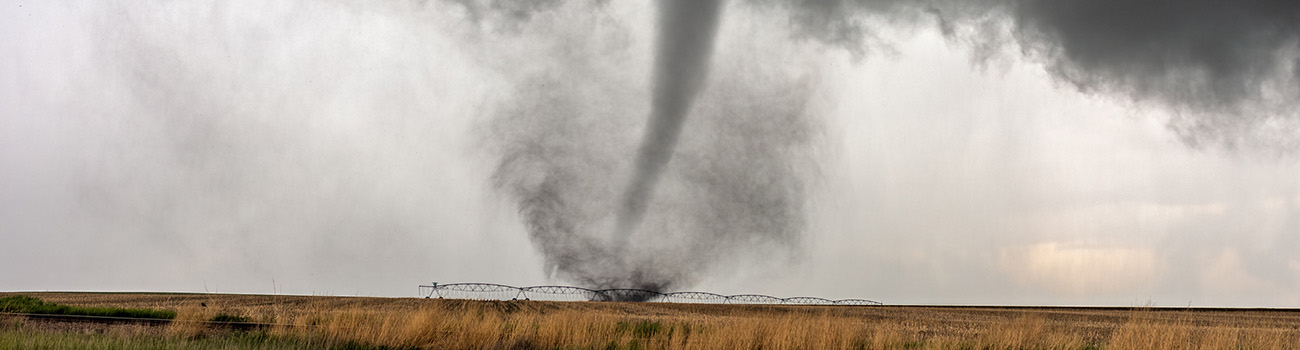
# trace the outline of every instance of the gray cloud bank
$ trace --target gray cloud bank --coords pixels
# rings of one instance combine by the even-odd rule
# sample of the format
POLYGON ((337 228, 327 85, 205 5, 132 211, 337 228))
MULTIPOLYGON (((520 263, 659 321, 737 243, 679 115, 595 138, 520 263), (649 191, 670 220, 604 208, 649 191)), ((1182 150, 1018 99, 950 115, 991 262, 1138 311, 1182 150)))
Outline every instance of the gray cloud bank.
POLYGON ((868 19, 875 17, 908 24, 924 23, 923 17, 932 17, 946 34, 978 51, 988 51, 1014 43, 1024 55, 1040 62, 1057 78, 1089 93, 1106 93, 1135 101, 1150 102, 1180 112, 1168 125, 1189 145, 1290 152, 1300 146, 1300 103, 1300 3, 1292 1, 1224 1, 1204 0, 1182 1, 1065 0, 1055 1, 1022 0, 954 1, 872 1, 832 0, 803 2, 757 1, 753 3, 789 8, 792 14, 791 22, 810 38, 859 51, 866 50, 875 28, 868 19))
MULTIPOLYGON (((654 18, 644 6, 619 1, 465 1, 447 2, 294 1, 197 3, 154 1, 32 5, 4 11, 3 70, 0 158, 0 230, 15 241, 0 248, 7 266, 42 261, 41 271, 0 274, 0 287, 197 290, 206 280, 241 281, 243 290, 263 292, 270 281, 399 295, 429 277, 530 284, 539 259, 553 279, 589 285, 608 285, 609 236, 651 107, 654 18), (77 253, 50 261, 58 246, 77 253), (498 208, 493 194, 504 196, 511 208, 498 208), (526 231, 534 248, 515 235, 526 231)), ((722 19, 711 70, 644 219, 640 246, 623 257, 648 267, 643 278, 685 287, 763 262, 775 265, 799 257, 818 213, 810 207, 824 163, 825 119, 840 97, 886 104, 912 99, 945 105, 966 99, 965 110, 976 110, 1000 96, 952 88, 948 95, 895 98, 893 85, 848 98, 829 92, 835 80, 821 75, 842 49, 866 58, 890 46, 900 28, 940 28, 948 40, 987 63, 1008 52, 1044 65, 1055 79, 1081 91, 1154 107, 1186 145, 1287 152, 1297 143, 1297 6, 1290 2, 948 1, 731 1, 722 19)), ((985 276, 1002 273, 964 255, 986 254, 1035 237, 1007 237, 1006 217, 1052 210, 1058 186, 1081 191, 1098 187, 1065 169, 1035 179, 1025 163, 1070 155, 1042 155, 1017 138, 1038 139, 1023 115, 954 121, 918 112, 918 119, 873 115, 861 145, 877 163, 861 165, 866 191, 825 191, 868 198, 869 205, 839 212, 854 225, 826 229, 848 237, 816 259, 849 267, 818 266, 842 279, 865 261, 878 281, 899 281, 895 296, 935 290, 937 275, 985 276), (953 123, 995 135, 964 133, 953 123), (1017 193, 1032 185, 1038 197, 1017 193)), ((1043 259, 1048 269, 1025 274, 1057 277, 1097 257, 1119 256, 1137 262, 1223 260, 1223 276, 1245 268, 1291 269, 1295 212, 1294 187, 1265 188, 1243 200, 1268 199, 1263 211, 1196 191, 1237 166, 1213 160, 1216 173, 1186 180, 1155 201, 1180 215, 1146 207, 1143 191, 1183 172, 1155 170, 1149 183, 1106 172, 1120 195, 1080 195, 1120 208, 1037 225, 1020 233, 1067 229, 1092 234, 1093 218, 1145 214, 1134 221, 1189 216, 1166 231, 1196 232, 1194 248, 1176 244, 1110 251, 1080 243, 1043 243, 1009 250, 997 258, 1018 269, 1043 259), (1250 243, 1269 249, 1210 252, 1259 216, 1278 222, 1250 243)), ((1231 184, 1286 183, 1270 166, 1231 184)), ((1003 295, 1007 285, 970 280, 986 295, 1003 295)), ((1093 231, 1129 232, 1118 224, 1093 231)))

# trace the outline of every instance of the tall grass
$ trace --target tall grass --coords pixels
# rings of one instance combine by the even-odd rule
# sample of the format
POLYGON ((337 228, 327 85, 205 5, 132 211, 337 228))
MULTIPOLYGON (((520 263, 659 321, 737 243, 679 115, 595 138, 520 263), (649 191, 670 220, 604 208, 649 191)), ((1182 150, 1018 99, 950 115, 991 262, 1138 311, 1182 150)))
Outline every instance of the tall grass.
POLYGON ((1286 349, 1298 343, 1294 329, 1266 328, 1235 324, 1198 324, 1182 319, 1147 318, 1143 313, 1135 313, 1117 329, 1095 335, 1066 322, 1049 320, 1035 315, 1013 316, 971 327, 966 332, 948 333, 928 329, 943 325, 867 320, 814 309, 789 312, 723 316, 704 315, 665 317, 630 316, 622 313, 585 310, 561 310, 546 312, 509 310, 493 307, 450 309, 436 303, 413 311, 379 311, 360 308, 347 310, 317 310, 303 315, 293 324, 314 323, 315 327, 282 327, 275 330, 275 334, 303 336, 327 344, 351 342, 401 348, 464 349, 1222 349, 1286 349))
POLYGON ((1285 326, 1280 324, 1251 324, 1245 320, 1231 320, 1217 324, 1207 324, 1196 320, 1188 316, 1179 317, 1172 320, 1161 320, 1146 314, 1137 313, 1115 333, 1108 343, 1108 348, 1117 349, 1290 349, 1300 347, 1300 334, 1294 325, 1285 326))
MULTIPOLYGON (((655 304, 636 303, 575 303, 344 298, 198 296, 176 302, 177 319, 162 333, 165 338, 185 340, 218 339, 230 333, 202 321, 222 317, 274 324, 262 331, 268 339, 289 340, 309 348, 343 348, 359 346, 399 349, 913 349, 1284 349, 1300 344, 1300 313, 1280 311, 1209 311, 1061 309, 768 306, 655 304)), ((120 306, 139 305, 116 299, 120 306)))

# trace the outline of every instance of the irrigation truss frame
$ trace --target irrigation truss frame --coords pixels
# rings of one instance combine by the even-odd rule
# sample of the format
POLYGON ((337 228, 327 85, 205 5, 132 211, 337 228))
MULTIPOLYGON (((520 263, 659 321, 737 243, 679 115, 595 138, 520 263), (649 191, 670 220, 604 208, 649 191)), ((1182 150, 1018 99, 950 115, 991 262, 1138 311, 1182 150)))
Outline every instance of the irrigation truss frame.
POLYGON ((832 305, 884 305, 880 302, 866 299, 844 299, 834 300, 809 296, 783 298, 758 294, 748 294, 726 295, 706 292, 688 291, 666 293, 641 289, 593 289, 571 286, 548 285, 521 287, 490 283, 461 283, 441 284, 435 283, 431 285, 419 285, 419 294, 426 298, 438 298, 488 300, 549 300, 572 301, 631 301, 683 303, 736 304, 832 305))

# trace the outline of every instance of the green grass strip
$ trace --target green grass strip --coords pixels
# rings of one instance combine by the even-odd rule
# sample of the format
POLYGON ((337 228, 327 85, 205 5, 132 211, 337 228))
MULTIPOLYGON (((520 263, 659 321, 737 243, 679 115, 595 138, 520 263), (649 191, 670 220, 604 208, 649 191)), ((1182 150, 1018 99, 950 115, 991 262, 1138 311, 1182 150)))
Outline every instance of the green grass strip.
POLYGON ((168 310, 138 309, 71 306, 45 302, 38 298, 19 295, 0 298, 0 312, 57 315, 70 315, 135 318, 158 319, 172 319, 176 318, 176 312, 168 310))

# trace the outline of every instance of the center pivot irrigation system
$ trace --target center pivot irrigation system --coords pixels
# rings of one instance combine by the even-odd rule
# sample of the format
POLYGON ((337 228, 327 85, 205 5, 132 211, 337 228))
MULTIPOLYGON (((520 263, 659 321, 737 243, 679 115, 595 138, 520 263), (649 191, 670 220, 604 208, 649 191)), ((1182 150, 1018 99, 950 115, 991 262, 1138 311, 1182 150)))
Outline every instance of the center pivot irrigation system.
POLYGON ((846 299, 834 300, 816 297, 795 297, 783 298, 754 294, 724 295, 706 292, 675 292, 663 293, 651 290, 635 289, 592 289, 569 286, 541 286, 519 287, 488 283, 462 283, 442 284, 434 283, 430 285, 419 285, 419 293, 426 298, 438 298, 488 300, 535 300, 558 301, 630 301, 682 303, 733 304, 779 304, 802 305, 883 305, 877 301, 862 299, 846 299))

